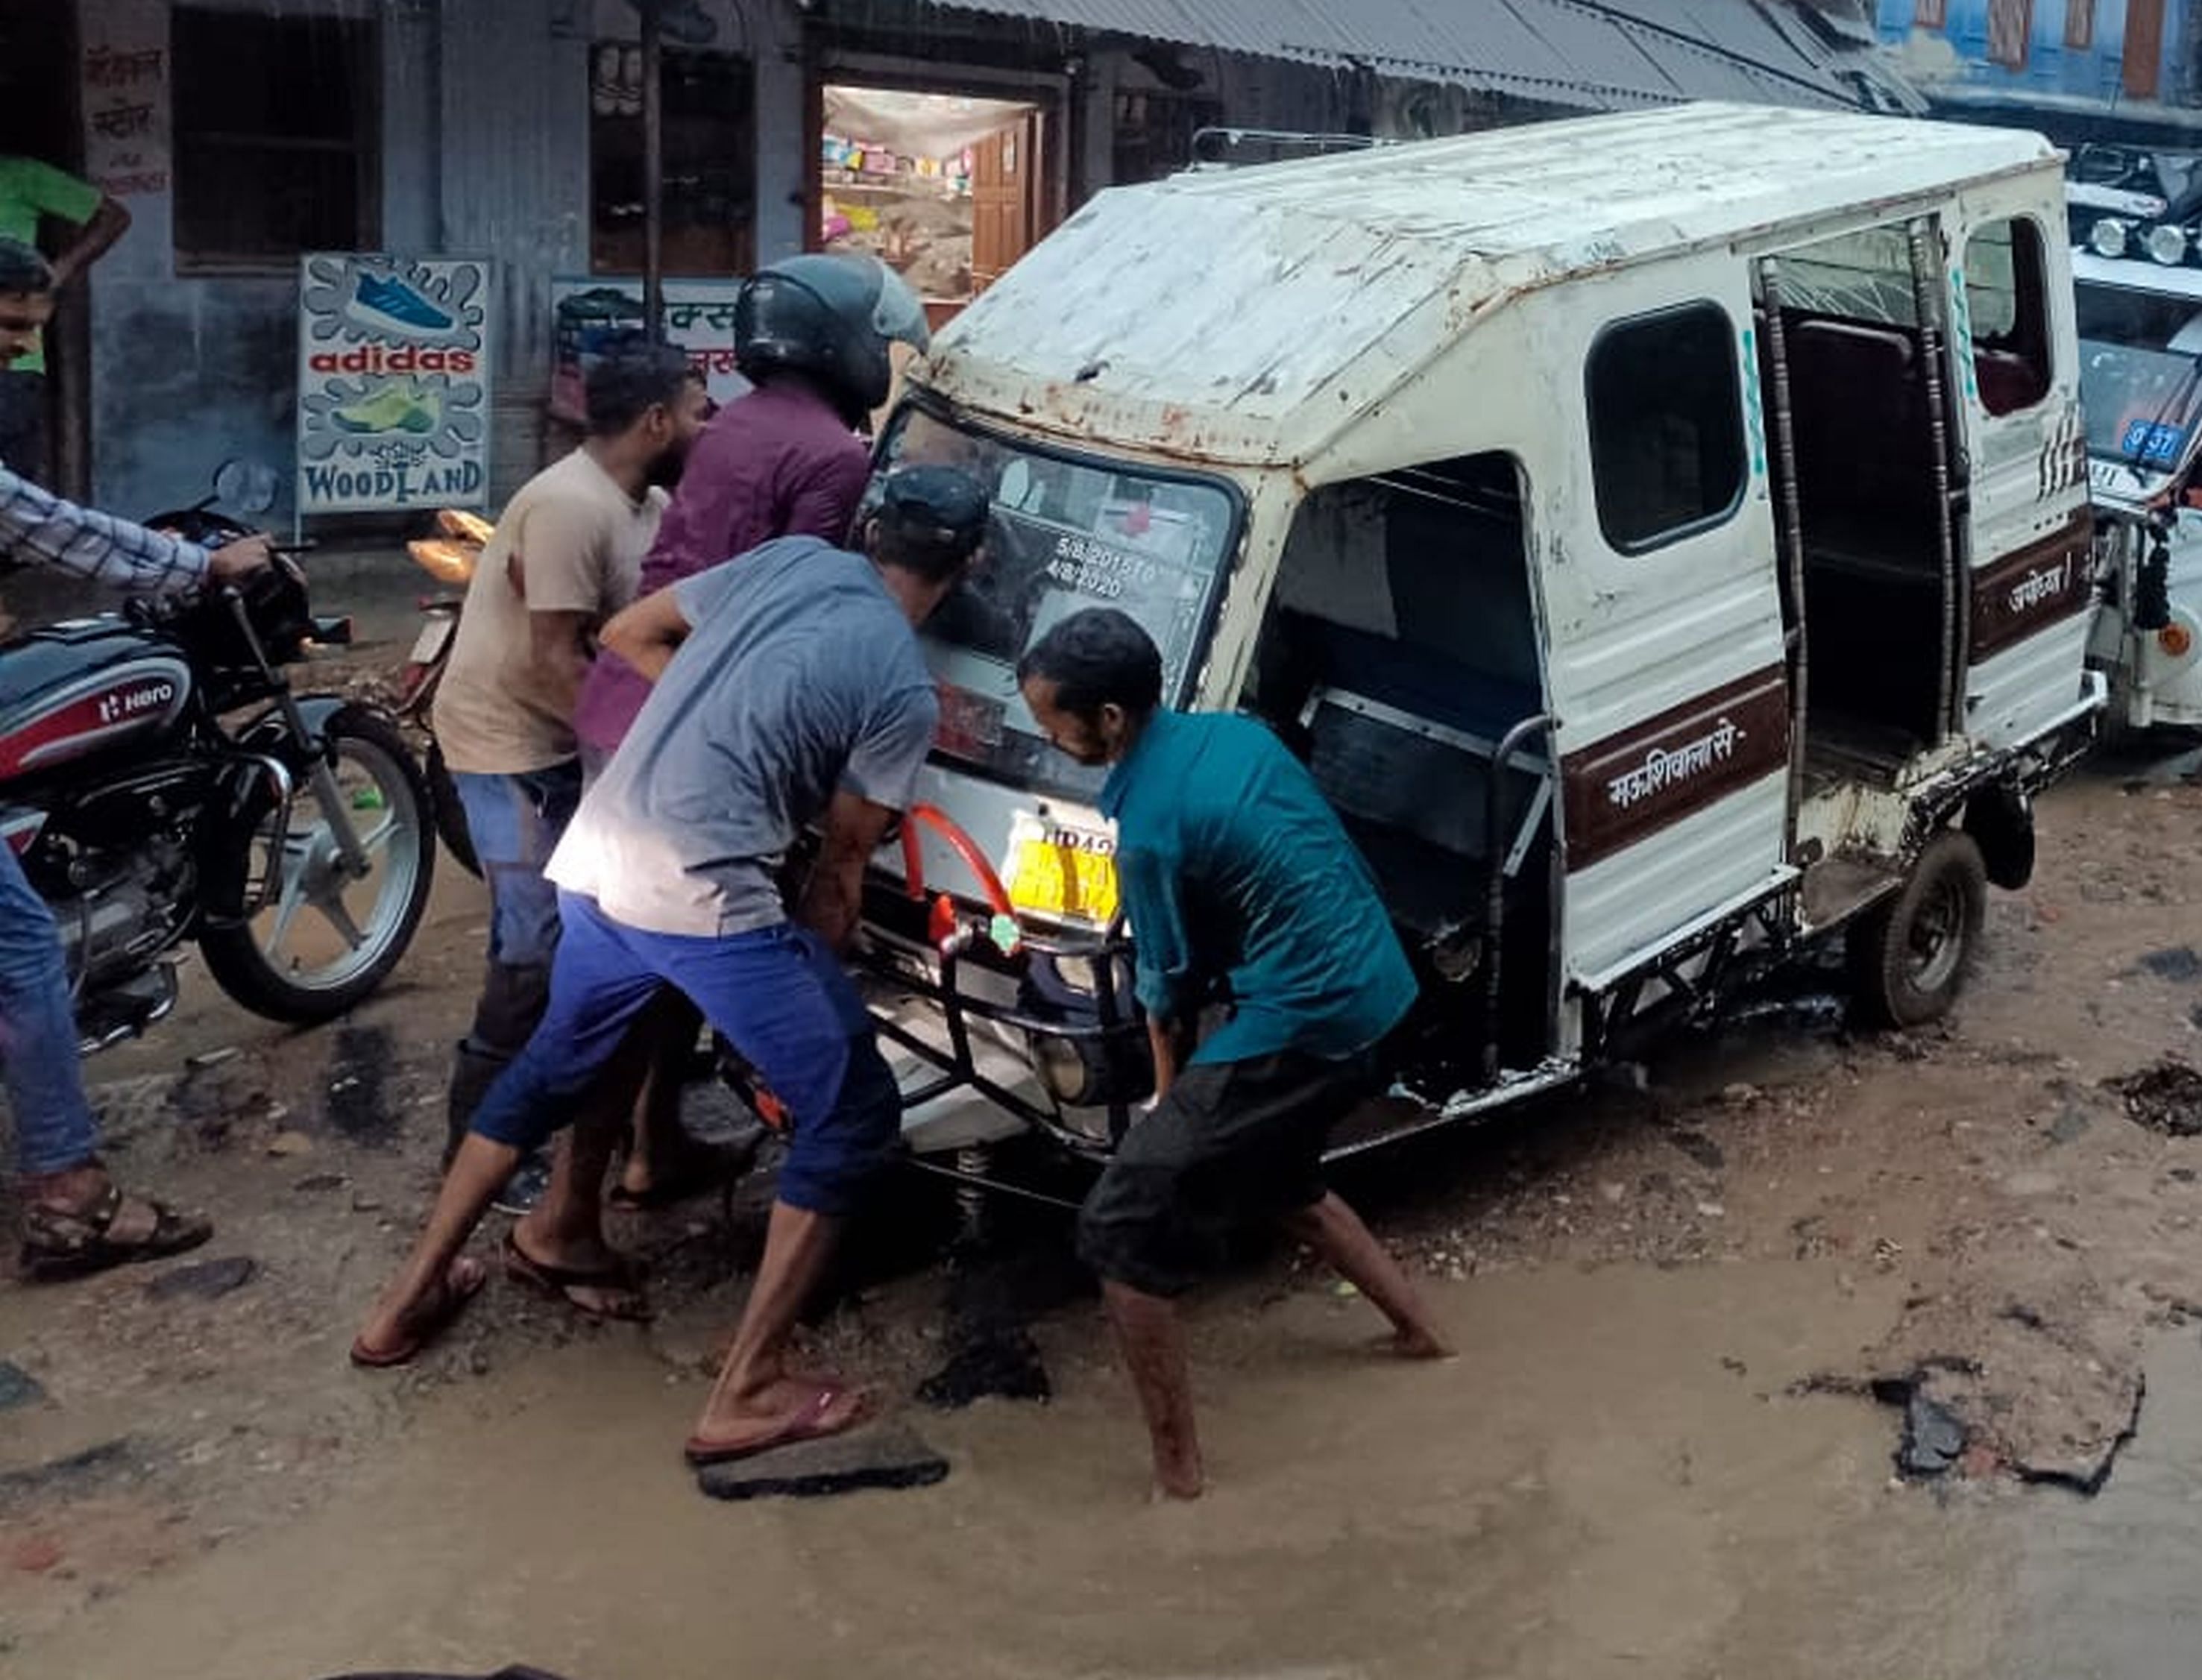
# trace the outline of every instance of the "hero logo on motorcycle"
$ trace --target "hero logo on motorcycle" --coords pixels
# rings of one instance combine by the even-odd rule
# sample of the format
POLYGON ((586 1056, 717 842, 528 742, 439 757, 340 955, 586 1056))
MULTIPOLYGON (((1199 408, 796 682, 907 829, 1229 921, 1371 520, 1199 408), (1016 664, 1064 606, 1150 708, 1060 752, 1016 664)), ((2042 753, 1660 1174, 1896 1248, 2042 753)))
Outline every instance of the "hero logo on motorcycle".
POLYGON ((103 723, 127 719, 156 707, 165 707, 175 700, 179 690, 174 682, 162 679, 127 687, 118 687, 98 698, 97 712, 103 723))
POLYGON ((0 778, 12 777, 73 761, 127 734, 161 728, 174 718, 188 689, 188 674, 180 664, 162 662, 109 675, 71 695, 65 691, 42 706, 0 720, 0 778))

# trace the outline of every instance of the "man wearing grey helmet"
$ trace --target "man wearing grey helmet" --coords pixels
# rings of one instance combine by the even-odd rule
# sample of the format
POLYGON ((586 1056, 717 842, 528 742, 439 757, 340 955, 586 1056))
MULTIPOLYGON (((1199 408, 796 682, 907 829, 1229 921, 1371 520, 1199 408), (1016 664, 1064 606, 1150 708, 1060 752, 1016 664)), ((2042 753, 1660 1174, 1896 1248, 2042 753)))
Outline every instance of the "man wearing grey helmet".
POLYGON ((835 958, 857 930, 865 869, 896 814, 907 807, 937 726, 938 702, 914 631, 960 583, 982 541, 990 509, 981 486, 954 469, 912 466, 887 476, 856 554, 810 538, 783 538, 637 603, 606 624, 602 638, 655 683, 652 693, 603 775, 588 791, 547 872, 560 887, 562 928, 543 1025, 483 1100, 412 1257, 374 1310, 352 1351, 361 1365, 402 1364, 444 1327, 484 1279, 481 1267, 459 1252, 516 1161, 563 1121, 661 984, 686 993, 750 1064, 786 1111, 790 1140, 757 1277, 723 1370, 686 1449, 692 1463, 708 1465, 846 1429, 860 1414, 860 1397, 831 1378, 795 1376, 783 1361, 800 1310, 822 1276, 842 1222, 898 1141, 901 1101, 864 1006, 835 958), (823 834, 807 886, 791 912, 779 885, 785 858, 814 824, 823 834))

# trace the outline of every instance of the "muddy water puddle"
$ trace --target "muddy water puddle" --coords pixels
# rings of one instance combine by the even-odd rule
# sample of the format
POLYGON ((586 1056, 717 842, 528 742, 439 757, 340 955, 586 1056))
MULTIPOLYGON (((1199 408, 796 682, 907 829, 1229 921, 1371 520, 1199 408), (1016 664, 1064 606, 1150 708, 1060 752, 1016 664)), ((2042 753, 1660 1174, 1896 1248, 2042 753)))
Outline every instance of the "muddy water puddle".
POLYGON ((1372 1356, 1366 1306, 1316 1288, 1268 1299, 1248 1285, 1200 1306, 1195 1321, 1196 1370, 1216 1490, 1198 1507, 1157 1509, 1145 1503, 1141 1435, 1091 1308, 1074 1308, 1036 1327, 1058 1394, 1046 1407, 998 1401, 916 1420, 955 1468, 939 1488, 809 1504, 719 1506, 693 1493, 674 1453, 702 1392, 629 1340, 550 1352, 424 1402, 386 1447, 303 1518, 224 1543, 85 1611, 13 1655, 20 1673, 296 1680, 375 1666, 480 1671, 524 1659, 582 1680, 663 1680, 869 1670, 958 1677, 1428 1676, 1434 1677, 1970 1676, 1998 1615, 2003 1567, 1958 1511, 1887 1485, 1889 1418, 1859 1402, 1784 1394, 1800 1376, 1857 1358, 1899 1305, 1886 1280, 1846 1287, 1830 1266, 1788 1263, 1541 1269, 1439 1288, 1440 1312, 1469 1358, 1432 1368, 1372 1356), (1903 1606, 1909 1636, 1873 1644, 1903 1606))

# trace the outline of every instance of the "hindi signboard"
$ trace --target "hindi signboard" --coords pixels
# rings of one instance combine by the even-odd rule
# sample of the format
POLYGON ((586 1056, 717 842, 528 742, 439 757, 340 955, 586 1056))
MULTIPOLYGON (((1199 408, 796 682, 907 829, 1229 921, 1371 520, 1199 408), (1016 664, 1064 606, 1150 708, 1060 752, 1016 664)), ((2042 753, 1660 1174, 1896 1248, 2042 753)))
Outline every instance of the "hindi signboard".
MULTIPOLYGON (((577 425, 585 421, 583 389, 586 370, 605 343, 619 336, 645 330, 644 285, 639 278, 596 276, 552 280, 555 345, 551 404, 553 413, 577 425)), ((668 278, 664 282, 666 339, 684 351, 704 378, 711 398, 722 405, 750 388, 737 369, 733 334, 734 305, 743 283, 738 280, 668 278)))
POLYGON ((123 200, 162 196, 170 191, 170 104, 169 20, 168 8, 158 0, 113 0, 112 3, 84 9, 79 26, 80 37, 79 100, 84 120, 83 175, 108 195, 123 200))
POLYGON ((487 322, 490 264, 486 259, 319 253, 302 258, 298 351, 297 504, 301 515, 445 506, 481 508, 487 498, 491 387, 487 322))

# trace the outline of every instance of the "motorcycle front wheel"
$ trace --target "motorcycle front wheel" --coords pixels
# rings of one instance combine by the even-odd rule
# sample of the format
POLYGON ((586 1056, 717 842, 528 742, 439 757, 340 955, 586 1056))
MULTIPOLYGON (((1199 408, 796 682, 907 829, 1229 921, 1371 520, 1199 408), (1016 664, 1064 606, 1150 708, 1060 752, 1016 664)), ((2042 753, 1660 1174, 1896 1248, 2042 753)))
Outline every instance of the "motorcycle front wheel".
POLYGON ((272 1019, 306 1024, 340 1015, 377 988, 403 958, 423 915, 433 883, 436 840, 431 796, 421 770, 395 726, 372 713, 347 709, 328 725, 335 799, 366 859, 363 873, 347 864, 322 788, 302 777, 287 813, 269 810, 250 838, 247 900, 262 906, 249 920, 207 931, 199 940, 209 970, 227 993, 246 1008, 272 1019))

